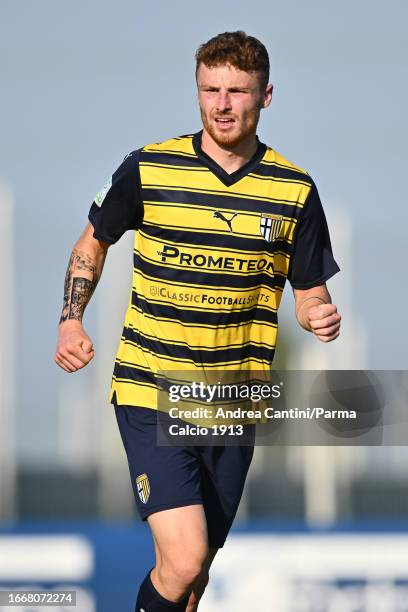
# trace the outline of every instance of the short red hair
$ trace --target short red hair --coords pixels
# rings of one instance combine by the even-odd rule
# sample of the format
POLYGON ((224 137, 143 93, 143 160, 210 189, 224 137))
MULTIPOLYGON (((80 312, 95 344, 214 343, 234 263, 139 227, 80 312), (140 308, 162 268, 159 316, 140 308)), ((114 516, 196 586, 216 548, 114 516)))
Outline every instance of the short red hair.
POLYGON ((225 32, 217 35, 205 43, 201 44, 196 53, 196 76, 200 63, 205 64, 209 68, 225 64, 229 64, 238 69, 247 72, 259 72, 261 77, 261 83, 264 88, 268 84, 270 67, 268 53, 264 45, 256 38, 248 35, 243 31, 237 31, 233 32, 225 32))

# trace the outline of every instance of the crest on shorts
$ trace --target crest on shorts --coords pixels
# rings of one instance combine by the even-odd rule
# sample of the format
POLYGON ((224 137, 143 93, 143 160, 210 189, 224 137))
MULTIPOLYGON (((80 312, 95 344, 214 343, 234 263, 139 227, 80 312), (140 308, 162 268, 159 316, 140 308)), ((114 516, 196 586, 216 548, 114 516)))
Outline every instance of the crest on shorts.
POLYGON ((262 214, 260 218, 260 232, 263 237, 266 241, 271 242, 277 240, 280 235, 283 225, 283 216, 276 215, 272 214, 262 214))
POLYGON ((149 498, 150 494, 150 485, 148 477, 146 473, 143 473, 136 478, 136 484, 138 493, 142 503, 146 504, 149 498))

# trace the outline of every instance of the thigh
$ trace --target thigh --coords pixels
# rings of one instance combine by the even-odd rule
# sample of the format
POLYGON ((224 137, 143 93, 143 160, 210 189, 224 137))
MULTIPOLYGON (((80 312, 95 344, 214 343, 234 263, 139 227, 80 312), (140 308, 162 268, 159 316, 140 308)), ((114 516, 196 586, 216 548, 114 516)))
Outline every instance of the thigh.
POLYGON ((202 505, 197 504, 157 512, 150 514, 147 520, 151 529, 156 549, 156 558, 158 562, 172 561, 176 557, 178 558, 183 557, 191 562, 192 556, 200 563, 204 562, 209 553, 208 544, 207 526, 205 513, 202 505))
POLYGON ((141 518, 145 521, 150 514, 160 511, 194 505, 202 505, 201 484, 200 457, 197 449, 192 447, 157 446, 157 415, 155 410, 134 406, 115 406, 116 417, 127 456, 133 489, 137 507, 141 518))
POLYGON ((242 495, 248 470, 253 457, 254 446, 229 446, 201 447, 202 459, 202 495, 207 524, 209 543, 210 547, 219 549, 223 546, 236 514, 242 495))

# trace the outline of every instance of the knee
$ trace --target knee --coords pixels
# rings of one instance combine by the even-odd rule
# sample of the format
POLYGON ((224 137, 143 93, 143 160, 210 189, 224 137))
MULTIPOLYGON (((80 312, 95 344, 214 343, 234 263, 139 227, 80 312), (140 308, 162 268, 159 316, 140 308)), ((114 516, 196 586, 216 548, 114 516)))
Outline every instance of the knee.
POLYGON ((184 587, 190 587, 195 583, 208 581, 208 569, 207 558, 205 554, 201 554, 196 551, 188 553, 184 551, 180 551, 180 554, 175 555, 162 564, 162 573, 166 574, 172 581, 184 587))
POLYGON ((172 565, 172 570, 176 580, 187 586, 193 585, 196 581, 200 580, 202 575, 206 568, 205 559, 203 559, 199 556, 185 556, 187 557, 180 558, 174 561, 172 565))

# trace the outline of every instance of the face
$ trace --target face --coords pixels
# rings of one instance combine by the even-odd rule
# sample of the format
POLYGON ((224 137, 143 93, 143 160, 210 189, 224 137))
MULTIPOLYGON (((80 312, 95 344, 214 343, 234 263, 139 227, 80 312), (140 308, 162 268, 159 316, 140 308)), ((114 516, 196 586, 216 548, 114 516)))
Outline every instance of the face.
POLYGON ((266 107, 270 104, 272 96, 272 85, 262 88, 259 73, 245 72, 227 64, 210 68, 202 63, 198 67, 197 76, 198 94, 201 116, 205 130, 218 145, 234 147, 255 135, 261 109, 266 107))

